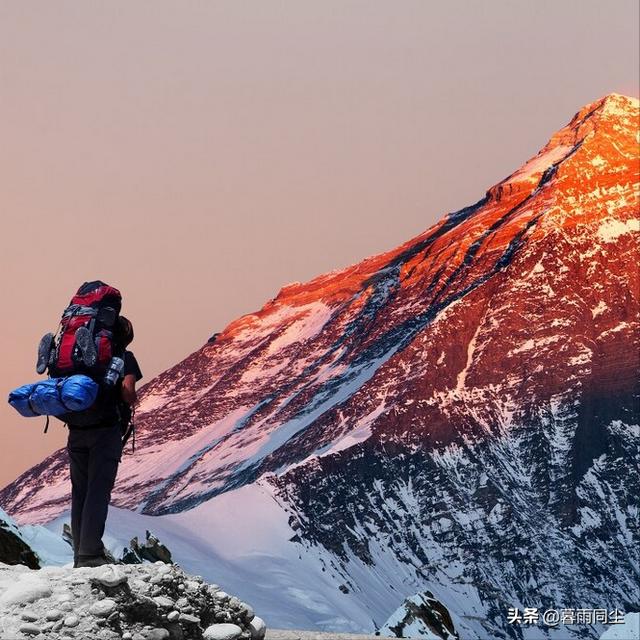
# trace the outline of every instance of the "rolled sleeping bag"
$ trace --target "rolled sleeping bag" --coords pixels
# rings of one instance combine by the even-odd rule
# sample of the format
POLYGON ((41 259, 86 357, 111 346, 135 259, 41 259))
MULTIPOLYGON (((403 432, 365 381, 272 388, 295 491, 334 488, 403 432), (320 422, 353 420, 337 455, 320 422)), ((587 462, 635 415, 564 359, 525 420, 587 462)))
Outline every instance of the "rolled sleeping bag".
POLYGON ((65 379, 63 378, 52 378, 45 381, 35 384, 29 398, 31 407, 38 415, 48 415, 55 416, 64 412, 64 406, 61 397, 61 387, 65 379))
POLYGON ((21 386, 10 393, 9 402, 22 416, 29 417, 48 415, 56 416, 71 412, 81 411, 90 407, 96 400, 100 386, 87 375, 77 374, 68 377, 60 378, 52 378, 34 383, 21 386))
POLYGON ((9 404, 19 412, 23 417, 35 417, 39 415, 32 410, 29 399, 35 385, 32 383, 30 384, 26 384, 19 387, 10 392, 8 400, 9 404))
POLYGON ((85 375, 77 374, 66 378, 60 387, 60 394, 62 402, 65 408, 64 412, 82 411, 92 406, 96 400, 99 390, 99 385, 91 378, 85 375))

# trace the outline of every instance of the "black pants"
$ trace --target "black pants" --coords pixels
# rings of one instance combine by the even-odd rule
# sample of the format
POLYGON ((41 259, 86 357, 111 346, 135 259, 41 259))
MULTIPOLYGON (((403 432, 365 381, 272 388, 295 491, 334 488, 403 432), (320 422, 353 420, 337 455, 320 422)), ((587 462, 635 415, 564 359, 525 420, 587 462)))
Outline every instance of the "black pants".
POLYGON ((122 453, 121 426, 117 424, 111 427, 101 428, 75 428, 69 430, 67 449, 70 461, 70 472, 72 487, 71 524, 74 546, 74 555, 76 559, 80 556, 97 556, 103 554, 104 548, 102 542, 110 499, 122 453))

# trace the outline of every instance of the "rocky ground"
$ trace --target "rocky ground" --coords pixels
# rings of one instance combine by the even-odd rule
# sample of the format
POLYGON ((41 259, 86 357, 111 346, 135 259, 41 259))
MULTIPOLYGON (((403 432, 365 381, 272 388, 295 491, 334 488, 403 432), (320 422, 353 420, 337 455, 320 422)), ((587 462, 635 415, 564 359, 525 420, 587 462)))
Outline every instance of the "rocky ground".
POLYGON ((328 632, 323 632, 300 630, 292 630, 268 629, 265 640, 379 640, 380 636, 373 635, 351 634, 328 632))
POLYGON ((95 568, 46 567, 39 570, 32 570, 22 565, 11 566, 0 563, 0 640, 21 640, 38 637, 54 640, 263 640, 265 632, 265 622, 255 616, 251 606, 221 591, 218 586, 205 583, 201 578, 187 575, 177 566, 158 562, 153 564, 106 566, 95 568))

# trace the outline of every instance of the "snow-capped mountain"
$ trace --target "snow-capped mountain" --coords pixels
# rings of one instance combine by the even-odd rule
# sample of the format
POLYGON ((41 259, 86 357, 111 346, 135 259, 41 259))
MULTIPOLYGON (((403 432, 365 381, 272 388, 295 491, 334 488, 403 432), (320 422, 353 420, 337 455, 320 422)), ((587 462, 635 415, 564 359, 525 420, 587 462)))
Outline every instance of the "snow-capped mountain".
MULTIPOLYGON (((120 520, 155 516, 201 550, 198 563, 216 556, 221 565, 196 571, 227 587, 215 572, 267 559, 269 543, 283 551, 272 564, 283 590, 253 583, 248 596, 236 584, 228 588, 275 614, 274 625, 370 631, 381 627, 406 598, 427 591, 447 609, 460 638, 550 637, 598 637, 606 625, 516 625, 506 622, 509 607, 638 609, 638 475, 639 399, 639 111, 638 100, 614 94, 583 107, 530 161, 494 186, 477 203, 454 212, 401 247, 306 282, 286 286, 258 312, 237 319, 200 349, 144 386, 139 405, 135 455, 124 457, 114 495, 120 520), (206 515, 223 513, 224 523, 249 527, 243 553, 232 552, 237 541, 206 515)), ((69 488, 66 455, 60 450, 1 491, 0 504, 21 523, 49 523, 67 510, 69 488)))

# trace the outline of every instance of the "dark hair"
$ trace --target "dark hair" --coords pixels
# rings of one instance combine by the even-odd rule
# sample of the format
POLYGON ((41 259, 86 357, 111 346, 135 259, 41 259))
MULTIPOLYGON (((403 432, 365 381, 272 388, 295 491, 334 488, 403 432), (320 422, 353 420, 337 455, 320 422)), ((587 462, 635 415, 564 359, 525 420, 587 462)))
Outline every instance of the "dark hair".
POLYGON ((118 335, 118 342, 124 347, 128 346, 132 342, 134 338, 134 331, 133 326, 129 319, 124 316, 120 315, 118 321, 117 333, 118 335))

